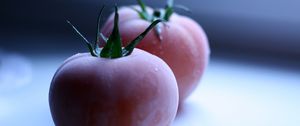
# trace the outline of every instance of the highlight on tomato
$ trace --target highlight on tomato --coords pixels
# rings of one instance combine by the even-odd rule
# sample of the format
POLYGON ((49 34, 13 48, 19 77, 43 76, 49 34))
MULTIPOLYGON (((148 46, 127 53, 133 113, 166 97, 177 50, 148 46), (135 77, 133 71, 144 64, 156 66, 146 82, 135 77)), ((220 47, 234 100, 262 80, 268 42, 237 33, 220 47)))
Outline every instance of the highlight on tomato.
MULTIPOLYGON (((192 93, 199 83, 209 60, 210 49, 207 37, 203 29, 197 22, 192 19, 188 17, 177 14, 174 11, 174 7, 178 7, 177 5, 174 5, 174 0, 169 0, 165 8, 161 9, 152 9, 151 7, 147 7, 141 0, 137 0, 138 5, 132 6, 125 6, 120 9, 120 32, 123 39, 123 44, 127 44, 131 40, 150 24, 157 19, 161 19, 165 21, 164 24, 161 24, 155 27, 155 30, 150 32, 142 41, 137 47, 138 48, 146 51, 159 57, 165 61, 170 67, 174 73, 178 84, 180 101, 181 103, 192 93)), ((113 16, 110 16, 102 29, 103 35, 109 35, 111 30, 113 27, 113 16)), ((184 8, 181 5, 180 8, 184 8)))
MULTIPOLYGON (((100 16, 98 17, 97 35, 95 44, 93 45, 68 21, 75 31, 84 39, 89 50, 89 53, 80 53, 70 57, 58 68, 52 80, 49 93, 49 103, 52 117, 55 125, 60 126, 166 126, 171 125, 176 115, 178 104, 178 89, 175 77, 168 65, 161 59, 149 53, 139 49, 134 48, 146 35, 153 27, 163 20, 156 20, 152 23, 126 46, 122 48, 122 43, 119 31, 119 22, 118 8, 115 6, 114 27, 108 39, 99 33, 100 16), (99 48, 99 42, 102 37, 106 43, 103 48, 99 48)), ((100 14, 101 15, 103 7, 100 14)))

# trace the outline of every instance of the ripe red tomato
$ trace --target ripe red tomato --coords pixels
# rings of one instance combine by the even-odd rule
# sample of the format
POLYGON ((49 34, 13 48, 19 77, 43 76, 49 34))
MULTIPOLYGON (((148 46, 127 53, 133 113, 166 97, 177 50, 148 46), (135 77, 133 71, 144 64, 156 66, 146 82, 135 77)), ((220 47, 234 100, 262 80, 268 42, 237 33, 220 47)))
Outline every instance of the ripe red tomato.
MULTIPOLYGON (((178 93, 178 89, 175 77, 172 71, 164 61, 154 55, 139 49, 134 49, 135 45, 161 20, 158 20, 153 23, 127 46, 122 48, 118 26, 118 14, 116 8, 113 32, 106 41, 104 48, 100 49, 97 45, 93 48, 89 41, 81 35, 77 29, 69 22, 78 34, 83 37, 91 53, 78 54, 71 57, 64 62, 55 74, 51 83, 49 95, 49 101, 51 112, 55 125, 60 126, 166 126, 171 125, 175 117, 177 111, 179 98, 178 93)), ((99 38, 99 34, 99 30, 96 37, 99 38)))
MULTIPOLYGON (((161 34, 162 40, 160 41, 155 32, 151 31, 142 41, 137 47, 157 56, 164 60, 170 67, 173 71, 177 80, 178 86, 179 88, 180 102, 184 101, 187 97, 196 87, 198 85, 201 78, 208 62, 209 58, 210 51, 207 37, 204 31, 195 21, 190 18, 176 14, 173 14, 170 18, 166 23, 166 25, 162 25, 161 30, 162 30, 161 34)), ((139 8, 136 6, 132 7, 124 7, 120 9, 120 31, 124 44, 126 44, 147 27, 151 22, 142 19, 139 15, 133 8, 139 8)), ((103 28, 102 27, 102 31, 105 35, 109 35, 113 25, 113 17, 111 16, 107 21, 103 28)), ((146 8, 149 13, 154 11, 150 8, 146 8)))
POLYGON ((94 57, 89 54, 78 54, 68 59, 58 70, 55 75, 51 84, 50 95, 50 106, 53 119, 56 125, 65 126, 140 126, 166 126, 172 123, 176 115, 178 102, 178 89, 176 84, 176 80, 170 68, 162 60, 157 57, 139 49, 135 49, 131 55, 126 57, 115 59, 109 59, 94 57))

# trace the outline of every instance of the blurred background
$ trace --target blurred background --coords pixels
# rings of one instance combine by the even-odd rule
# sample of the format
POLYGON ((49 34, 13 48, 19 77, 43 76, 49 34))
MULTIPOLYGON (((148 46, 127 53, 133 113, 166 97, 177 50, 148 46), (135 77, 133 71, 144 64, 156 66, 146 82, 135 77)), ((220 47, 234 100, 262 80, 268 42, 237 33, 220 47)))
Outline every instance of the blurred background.
MULTIPOLYGON (((176 120, 174 125, 186 126, 231 125, 287 125, 292 126, 300 123, 298 119, 300 111, 299 107, 300 89, 300 15, 300 0, 254 0, 250 1, 240 0, 175 0, 175 3, 188 7, 193 13, 189 13, 179 9, 175 10, 180 14, 186 15, 194 19, 205 29, 210 42, 211 52, 211 61, 199 87, 187 102, 185 112, 176 120)), ((90 40, 94 39, 97 14, 103 3, 107 6, 104 12, 103 22, 113 11, 112 7, 116 1, 120 6, 136 4, 135 0, 57 0, 29 0, 25 1, 17 0, 2 0, 0 6, 0 122, 0 126, 13 126, 24 125, 37 126, 41 125, 48 126, 54 125, 52 121, 48 105, 48 91, 53 74, 61 63, 68 57, 79 52, 86 52, 87 50, 81 39, 76 35, 66 22, 67 18, 90 40)), ((157 0, 143 0, 150 6, 158 8, 163 7, 167 1, 157 0)))
MULTIPOLYGON (((184 5, 190 9, 193 13, 187 13, 177 8, 178 13, 189 16, 198 21, 208 34, 213 54, 220 53, 229 52, 241 55, 245 54, 262 55, 270 57, 287 58, 294 60, 299 59, 300 49, 300 34, 300 16, 298 16, 300 2, 296 0, 256 0, 252 1, 234 0, 228 0, 224 1, 218 0, 175 0, 176 4, 184 5)), ((66 19, 71 20, 89 38, 93 38, 95 27, 97 14, 100 8, 105 2, 107 9, 114 5, 114 1, 106 0, 46 0, 42 1, 32 0, 25 1, 15 0, 8 0, 1 3, 1 47, 6 49, 31 53, 43 53, 54 52, 58 53, 66 51, 74 52, 76 50, 85 51, 84 48, 73 33, 69 26, 65 22, 66 19), (63 39, 71 40, 70 41, 62 40, 63 39), (69 46, 68 50, 64 48, 69 46), (43 40, 42 43, 39 39, 43 40)), ((155 7, 164 7, 164 1, 154 0, 150 1, 145 0, 148 5, 155 7)), ((135 0, 118 1, 117 2, 120 6, 124 5, 135 4, 135 0)), ((104 20, 114 9, 108 9, 105 12, 104 20)))

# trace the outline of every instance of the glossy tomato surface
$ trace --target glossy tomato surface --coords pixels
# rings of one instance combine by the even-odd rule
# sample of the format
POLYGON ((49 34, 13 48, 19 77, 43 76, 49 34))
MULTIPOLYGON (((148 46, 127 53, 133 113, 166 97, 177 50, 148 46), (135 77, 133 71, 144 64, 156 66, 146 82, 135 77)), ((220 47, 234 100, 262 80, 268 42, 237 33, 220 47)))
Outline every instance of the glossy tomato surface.
MULTIPOLYGON (((159 57, 165 61, 170 67, 174 73, 177 80, 179 91, 180 98, 180 102, 184 101, 187 97, 197 86, 202 76, 209 59, 210 50, 209 47, 208 40, 204 31, 195 21, 187 17, 176 14, 173 14, 168 22, 161 26, 162 30, 161 35, 163 39, 160 42, 159 38, 153 30, 145 37, 137 47, 144 50, 149 52, 159 57)), ((150 22, 141 19, 136 11, 129 7, 124 7, 119 10, 120 18, 120 30, 122 38, 124 43, 122 44, 127 44, 146 28, 150 23, 150 22)), ((111 16, 103 27, 102 31, 105 35, 109 35, 111 30, 113 26, 113 16, 111 16)), ((153 10, 150 8, 147 10, 151 13, 153 10)), ((138 9, 140 7, 133 6, 138 9)))
POLYGON ((56 126, 166 126, 171 125, 175 117, 178 106, 178 90, 176 80, 171 70, 165 62, 159 58, 151 54, 136 48, 131 55, 125 57, 114 59, 106 59, 97 57, 93 57, 87 53, 75 55, 66 60, 58 70, 53 78, 50 89, 49 100, 52 117, 56 126))

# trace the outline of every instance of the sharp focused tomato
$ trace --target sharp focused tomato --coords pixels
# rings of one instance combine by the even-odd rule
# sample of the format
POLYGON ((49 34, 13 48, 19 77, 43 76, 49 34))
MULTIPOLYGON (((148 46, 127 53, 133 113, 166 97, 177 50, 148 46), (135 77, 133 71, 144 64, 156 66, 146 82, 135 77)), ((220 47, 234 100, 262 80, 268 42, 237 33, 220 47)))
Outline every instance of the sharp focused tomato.
POLYGON ((137 49, 129 56, 116 59, 109 59, 94 57, 87 53, 74 55, 61 66, 56 73, 51 84, 50 97, 50 106, 54 121, 56 125, 67 126, 122 126, 166 126, 172 123, 176 114, 178 99, 178 94, 175 77, 170 69, 162 60, 157 57, 139 49, 137 49))
MULTIPOLYGON (((177 80, 178 85, 179 89, 180 101, 184 101, 187 97, 196 87, 199 83, 209 59, 210 49, 209 50, 208 40, 204 31, 197 23, 190 18, 173 13, 167 20, 164 25, 159 26, 160 28, 160 37, 158 37, 156 31, 151 31, 142 41, 137 47, 157 56, 164 60, 170 67, 173 71, 177 80), (158 39, 160 38, 161 36, 162 40, 158 39)), ((147 27, 151 23, 152 22, 141 18, 141 14, 145 14, 140 12, 140 16, 136 11, 141 12, 138 6, 132 6, 130 7, 124 7, 120 9, 120 31, 124 44, 126 44, 147 27)), ((109 34, 113 26, 113 17, 111 16, 107 21, 103 28, 101 29, 105 36, 109 34)), ((145 12, 149 13, 153 13, 153 9, 147 8, 145 12)))
POLYGON ((90 49, 90 53, 77 54, 67 59, 60 67, 57 71, 52 80, 49 95, 49 101, 51 112, 55 125, 60 126, 166 126, 171 125, 175 117, 178 106, 178 89, 175 77, 168 65, 161 59, 149 53, 139 49, 134 49, 135 45, 160 21, 157 21, 152 24, 140 35, 127 46, 121 49, 121 43, 118 28, 118 16, 116 7, 114 26, 115 26, 111 35, 108 39, 104 48, 100 49, 96 45, 94 49, 91 44, 81 35, 75 27, 71 24, 78 34, 82 36, 90 49))

